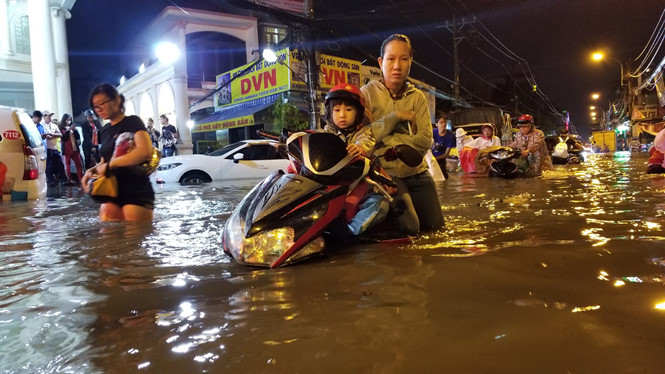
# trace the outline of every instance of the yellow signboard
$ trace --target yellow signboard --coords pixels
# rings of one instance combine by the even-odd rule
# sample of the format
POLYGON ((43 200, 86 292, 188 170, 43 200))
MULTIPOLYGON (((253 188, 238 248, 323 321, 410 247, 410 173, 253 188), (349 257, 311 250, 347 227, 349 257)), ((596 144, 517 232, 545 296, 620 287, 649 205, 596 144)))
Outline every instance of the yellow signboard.
POLYGON ((226 120, 222 120, 213 122, 198 124, 195 125, 192 130, 192 133, 220 130, 239 127, 250 126, 254 125, 254 118, 252 114, 247 116, 239 117, 226 120))
MULTIPOLYGON (((361 87, 361 65, 359 61, 351 60, 323 54, 319 56, 319 66, 320 70, 319 79, 319 85, 322 91, 326 92, 335 85, 342 83, 351 83, 357 86, 361 87)), ((292 70, 296 72, 291 75, 291 81, 293 86, 303 89, 307 86, 304 81, 306 74, 306 67, 298 51, 295 50, 290 52, 290 66, 292 70)))
POLYGON ((217 76, 216 81, 218 86, 232 80, 231 83, 219 91, 215 98, 215 109, 228 105, 249 101, 290 90, 288 65, 289 63, 289 57, 288 48, 275 52, 279 61, 271 62, 262 60, 252 67, 247 71, 244 71, 252 64, 248 64, 224 73, 217 76))

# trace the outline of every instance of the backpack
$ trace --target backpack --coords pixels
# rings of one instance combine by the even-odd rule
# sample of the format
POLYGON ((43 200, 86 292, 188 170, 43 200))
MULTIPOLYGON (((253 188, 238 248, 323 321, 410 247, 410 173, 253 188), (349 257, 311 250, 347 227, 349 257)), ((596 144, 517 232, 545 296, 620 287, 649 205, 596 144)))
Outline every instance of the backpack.
POLYGON ((560 158, 566 158, 569 156, 567 143, 561 137, 559 138, 560 142, 559 143, 555 145, 552 155, 552 156, 560 158))

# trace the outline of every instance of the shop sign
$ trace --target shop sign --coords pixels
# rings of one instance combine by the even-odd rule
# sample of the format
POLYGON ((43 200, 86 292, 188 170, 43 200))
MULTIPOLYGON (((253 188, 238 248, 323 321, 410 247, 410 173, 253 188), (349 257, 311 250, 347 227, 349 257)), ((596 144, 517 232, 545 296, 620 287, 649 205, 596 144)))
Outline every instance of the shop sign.
POLYGON ((362 79, 363 85, 367 84, 368 83, 372 80, 380 80, 382 77, 382 72, 380 68, 371 66, 362 66, 362 70, 361 71, 362 75, 362 79))
POLYGON ((225 106, 249 101, 258 99, 290 90, 288 65, 289 61, 288 47, 275 52, 279 60, 274 62, 270 62, 263 60, 256 64, 249 71, 243 72, 251 63, 224 73, 217 76, 216 82, 218 86, 223 84, 234 78, 229 85, 220 90, 215 96, 215 107, 216 111, 220 108, 225 106))
MULTIPOLYGON (((323 54, 319 54, 319 67, 321 72, 319 75, 319 85, 321 90, 326 92, 335 85, 342 83, 351 83, 361 87, 361 62, 323 54)), ((306 76, 306 67, 301 55, 296 49, 290 52, 291 69, 295 72, 291 74, 292 84, 294 88, 306 89, 306 84, 304 80, 306 76)))
POLYGON ((631 119, 634 120, 646 119, 655 118, 658 112, 658 107, 654 104, 652 105, 637 105, 633 107, 633 111, 631 115, 631 119))
POLYGON ((254 125, 254 117, 255 116, 251 115, 241 117, 207 123, 197 124, 193 127, 192 132, 193 133, 212 131, 241 127, 254 125))

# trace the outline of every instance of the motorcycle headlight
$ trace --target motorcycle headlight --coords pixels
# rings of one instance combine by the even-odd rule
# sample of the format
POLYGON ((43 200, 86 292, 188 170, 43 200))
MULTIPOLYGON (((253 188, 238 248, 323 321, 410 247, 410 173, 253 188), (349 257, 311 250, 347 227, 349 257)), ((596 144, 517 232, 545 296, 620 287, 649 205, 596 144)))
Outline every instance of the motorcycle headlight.
POLYGON ((159 171, 164 171, 172 169, 182 165, 182 163, 171 163, 169 164, 161 165, 156 169, 159 171))
POLYGON ((493 156, 495 159, 502 160, 510 157, 511 156, 511 152, 507 151, 498 151, 493 154, 493 156))
MULTIPOLYGON (((300 232, 302 227, 311 227, 326 211, 324 204, 297 218, 289 219, 284 222, 285 226, 277 228, 267 229, 249 237, 244 237, 245 223, 237 210, 233 213, 226 225, 224 232, 224 246, 239 263, 250 265, 272 267, 282 265, 276 262, 292 249, 296 240, 296 231, 300 232)), ((321 237, 317 237, 295 252, 289 258, 281 260, 286 264, 295 262, 320 252, 324 249, 324 242, 321 237)))

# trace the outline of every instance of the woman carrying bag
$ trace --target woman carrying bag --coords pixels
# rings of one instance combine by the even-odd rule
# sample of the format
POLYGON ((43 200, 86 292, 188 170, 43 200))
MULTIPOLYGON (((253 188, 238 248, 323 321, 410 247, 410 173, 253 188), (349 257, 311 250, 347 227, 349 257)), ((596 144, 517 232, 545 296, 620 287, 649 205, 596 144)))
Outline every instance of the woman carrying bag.
POLYGON ((147 173, 138 171, 140 167, 153 157, 153 148, 151 140, 145 126, 140 118, 136 116, 124 116, 124 96, 119 94, 111 84, 103 84, 94 88, 90 94, 90 104, 100 118, 107 119, 111 122, 105 126, 102 133, 101 162, 86 171, 83 177, 82 186, 86 192, 90 192, 89 180, 95 175, 102 176, 113 175, 117 181, 117 196, 110 198, 100 206, 99 215, 101 221, 151 221, 153 217, 154 201, 154 192, 147 173), (123 133, 133 133, 132 146, 126 153, 114 156, 116 140, 123 133))

